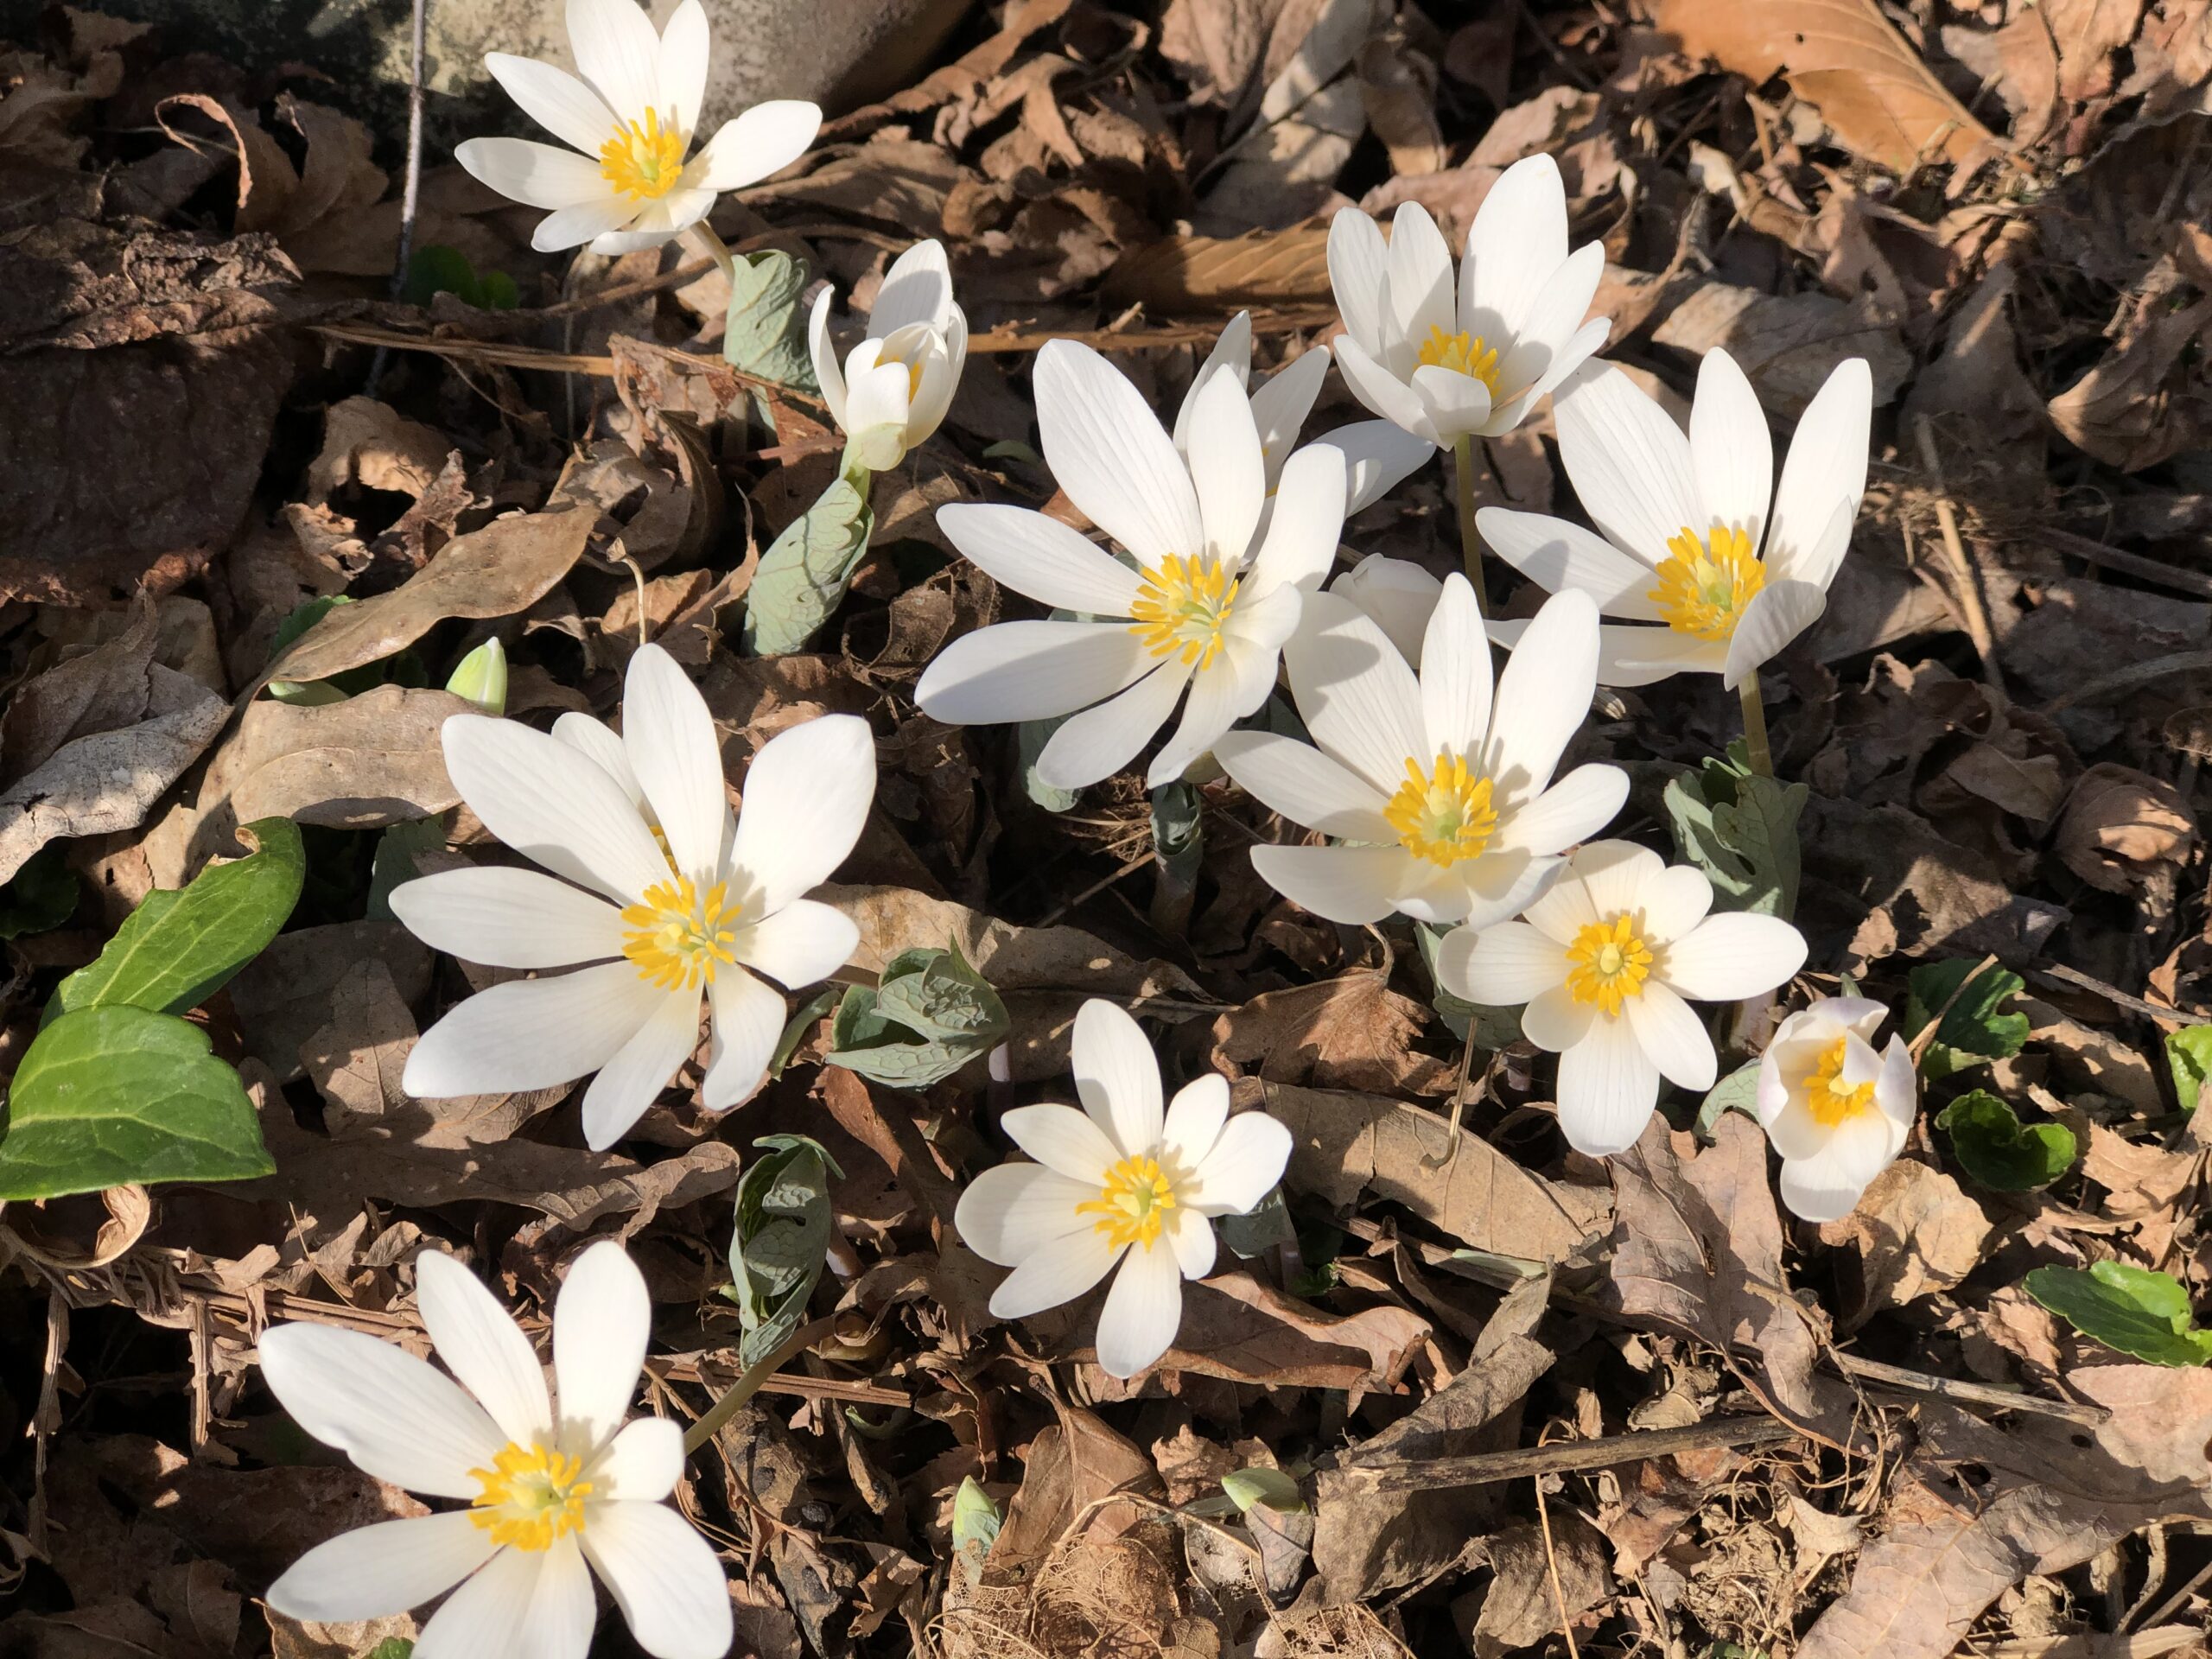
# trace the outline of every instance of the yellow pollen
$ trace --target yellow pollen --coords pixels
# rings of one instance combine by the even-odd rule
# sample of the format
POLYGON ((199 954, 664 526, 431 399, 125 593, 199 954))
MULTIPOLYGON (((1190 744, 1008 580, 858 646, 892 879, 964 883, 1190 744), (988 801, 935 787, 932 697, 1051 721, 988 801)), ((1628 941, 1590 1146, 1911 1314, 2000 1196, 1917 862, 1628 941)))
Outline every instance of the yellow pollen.
POLYGON ((643 126, 634 122, 625 124, 600 149, 602 177, 620 194, 642 200, 661 198, 677 187, 683 173, 686 137, 674 125, 661 126, 658 111, 648 108, 643 126))
POLYGON ((1402 845, 1415 856, 1447 868, 1459 861, 1480 856, 1497 827, 1497 817, 1492 806, 1492 784, 1487 777, 1471 772, 1465 759, 1440 750, 1430 771, 1409 758, 1406 763, 1407 778, 1384 808, 1384 817, 1398 833, 1402 845))
POLYGON ((1485 346, 1484 339, 1465 331, 1451 335, 1445 334, 1440 327, 1432 325, 1427 340, 1419 348, 1418 359, 1421 365, 1440 367, 1480 380, 1495 397, 1497 391, 1498 356, 1497 350, 1485 346))
POLYGON ((1670 556, 1657 567, 1657 584, 1645 594, 1657 607, 1671 629, 1713 642, 1730 639, 1744 609, 1764 586, 1764 568, 1754 553, 1748 533, 1716 521, 1707 541, 1701 543, 1695 533, 1687 527, 1667 542, 1670 556))
POLYGON ((1806 1074, 1802 1085, 1809 1113, 1820 1125, 1832 1129, 1872 1109, 1875 1085, 1871 1081, 1853 1086, 1840 1081, 1847 1056, 1847 1040, 1840 1036, 1823 1053, 1813 1069, 1806 1074))
POLYGON ((1597 1005, 1607 1016, 1618 1016, 1626 998, 1641 995, 1654 959, 1652 951, 1637 931, 1632 916, 1624 912, 1609 923, 1602 920, 1582 928, 1567 953, 1571 966, 1567 983, 1572 995, 1579 1002, 1597 1005))
POLYGON ((1201 671, 1209 665, 1221 648, 1223 633, 1240 582, 1227 567, 1209 558, 1169 555, 1156 571, 1147 573, 1131 607, 1132 627, 1155 657, 1166 657, 1180 652, 1185 664, 1201 671))
POLYGON ((471 1519, 475 1526, 489 1532, 493 1544, 533 1553, 546 1550, 561 1536, 585 1529, 585 1501, 593 1491, 593 1483, 581 1479, 582 1460, 537 1444, 525 1447, 512 1441, 495 1457, 493 1469, 474 1469, 469 1471, 483 1490, 472 1501, 471 1519))
POLYGON ((718 965, 734 963, 735 925, 742 906, 728 902, 727 882, 715 885, 702 898, 690 877, 677 876, 646 890, 644 903, 623 908, 620 918, 626 930, 622 953, 638 966, 640 976, 671 991, 712 983, 718 965))
POLYGON ((1101 1216, 1094 1226, 1116 1249, 1135 1243, 1150 1249, 1164 1228, 1166 1213, 1177 1206, 1173 1183, 1154 1156, 1124 1159, 1109 1169, 1098 1198, 1077 1205, 1077 1213, 1101 1216))

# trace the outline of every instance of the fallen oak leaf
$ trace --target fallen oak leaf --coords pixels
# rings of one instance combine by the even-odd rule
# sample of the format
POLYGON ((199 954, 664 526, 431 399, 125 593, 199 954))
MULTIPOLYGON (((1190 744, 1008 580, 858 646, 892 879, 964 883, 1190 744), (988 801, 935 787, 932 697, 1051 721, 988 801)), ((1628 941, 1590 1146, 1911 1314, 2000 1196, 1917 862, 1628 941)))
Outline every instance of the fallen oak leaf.
POLYGON ((1236 1066, 1257 1065, 1257 1076, 1272 1084, 1305 1084, 1374 1093, 1441 1094, 1449 1090, 1454 1073, 1451 1065, 1414 1051, 1413 1045, 1430 1017, 1427 1008, 1389 989, 1383 975, 1363 969, 1316 984, 1262 993, 1240 1008, 1217 1017, 1211 1033, 1214 1063, 1236 1066))

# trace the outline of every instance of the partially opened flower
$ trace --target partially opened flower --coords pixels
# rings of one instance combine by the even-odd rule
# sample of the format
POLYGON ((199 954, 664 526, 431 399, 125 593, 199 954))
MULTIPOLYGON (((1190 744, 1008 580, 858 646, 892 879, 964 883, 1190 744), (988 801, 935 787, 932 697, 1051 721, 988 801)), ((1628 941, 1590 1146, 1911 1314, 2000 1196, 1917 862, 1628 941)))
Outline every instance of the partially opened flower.
POLYGON ((1741 912, 1708 914, 1713 893, 1707 876, 1691 866, 1667 867, 1657 855, 1628 842, 1588 843, 1569 859, 1567 870, 1519 921, 1450 933, 1438 949, 1438 978, 1454 995, 1487 1007, 1524 1004, 1521 1027, 1530 1042, 1560 1054, 1557 1092, 1561 1128, 1575 1149, 1594 1156, 1618 1153, 1635 1144, 1655 1108, 1661 1077, 1692 1091, 1710 1089, 1718 1073, 1715 1049, 1690 1001, 1732 1002, 1780 986, 1803 964, 1807 945, 1795 927, 1773 917, 1741 912))
POLYGON ((1606 319, 1586 320, 1603 270, 1604 251, 1594 243, 1568 253, 1566 196, 1557 165, 1548 155, 1516 162, 1497 180, 1477 212, 1455 284, 1452 251, 1427 208, 1410 201, 1396 209, 1389 241, 1363 209, 1344 208, 1332 219, 1328 245, 1329 275, 1345 332, 1337 343, 1338 361, 1355 396, 1372 412, 1432 444, 1451 446, 1474 435, 1496 435, 1513 429, 1536 403, 1603 345, 1610 326, 1606 319))
POLYGON ((1001 1319, 1020 1319, 1081 1297, 1120 1264, 1100 1317, 1096 1345, 1099 1365, 1116 1377, 1132 1377, 1156 1362, 1174 1340, 1180 1322, 1183 1279, 1203 1279, 1212 1270, 1217 1249, 1211 1218, 1250 1211, 1281 1179, 1292 1147, 1288 1129, 1261 1111, 1230 1115, 1227 1079, 1211 1073, 1182 1088, 1163 1110, 1161 1076, 1151 1047, 1134 1019, 1113 1003, 1091 999, 1079 1008, 1072 1040, 1073 1071, 1083 1110, 1053 1103, 1017 1108, 1004 1114, 1001 1126, 1033 1163, 1009 1163, 982 1173, 960 1198, 954 1220, 961 1239, 986 1260, 1014 1269, 992 1294, 990 1311, 1001 1319))
POLYGON ((1439 578, 1410 560, 1371 552, 1350 570, 1339 573, 1329 585, 1328 591, 1351 602, 1376 622, 1412 668, 1419 669, 1427 626, 1441 598, 1444 586, 1439 578))
POLYGON ((1427 630, 1418 679, 1376 621, 1333 594, 1308 600, 1308 620, 1290 643, 1286 661, 1299 712, 1318 747, 1273 733, 1238 730, 1216 744, 1217 760, 1243 789, 1291 821, 1337 838, 1339 845, 1254 847, 1253 865, 1276 890, 1319 916, 1351 925, 1370 923, 1396 912, 1428 922, 1484 925, 1519 913, 1559 871, 1562 851, 1609 823, 1626 798, 1629 779, 1618 767, 1593 762, 1553 782, 1560 755, 1587 711, 1594 687, 1596 614, 1579 595, 1553 600, 1532 625, 1539 648, 1515 655, 1493 690, 1490 648, 1471 586, 1457 573, 1446 581, 1427 630))
MULTIPOLYGON (((1872 379, 1866 360, 1850 358, 1834 369, 1800 421, 1777 486, 1767 423, 1748 380, 1727 353, 1714 348, 1702 360, 1687 437, 1656 403, 1617 368, 1592 364, 1557 396, 1554 407, 1562 461, 1585 510, 1601 535, 1547 515, 1485 507, 1476 515, 1480 537, 1522 573, 1554 593, 1571 588, 1591 594, 1610 622, 1601 630, 1600 683, 1632 687, 1688 670, 1720 673, 1733 690, 1819 617, 1847 545, 1866 479, 1872 379)), ((1510 644, 1516 628, 1501 623, 1492 632, 1510 644)))
POLYGON ((1047 784, 1069 790, 1096 782, 1124 767, 1184 702, 1182 719, 1147 774, 1154 788, 1179 777, 1238 719, 1259 709, 1274 686, 1281 648, 1297 624, 1301 589, 1316 588, 1333 560, 1344 516, 1345 467, 1338 452, 1312 445, 1288 456, 1270 504, 1267 461, 1252 404, 1235 373, 1211 373, 1194 396, 1185 456, 1132 385, 1096 353, 1063 339, 1039 351, 1033 376, 1044 456, 1071 503, 1131 555, 1134 569, 1054 518, 1008 505, 957 504, 940 508, 937 522, 950 542, 995 581, 1039 602, 1096 619, 1021 620, 995 625, 957 639, 930 664, 916 690, 925 713, 953 725, 994 724, 1069 715, 1039 753, 1036 771, 1047 784))
POLYGON ((825 401, 860 464, 874 472, 894 467, 937 429, 950 404, 964 364, 969 334, 964 315, 955 301, 946 255, 942 244, 931 239, 912 245, 891 265, 880 287, 864 336, 839 365, 828 333, 831 291, 824 288, 810 316, 809 341, 813 366, 825 401))
POLYGON ((794 989, 823 979, 848 962, 859 936, 849 918, 803 895, 825 880, 855 844, 874 794, 874 743, 864 721, 829 715, 789 728, 762 747, 747 775, 742 813, 732 821, 714 722, 703 700, 665 650, 646 645, 630 660, 620 738, 588 716, 565 717, 552 736, 512 721, 454 715, 442 728, 446 767, 463 799, 493 835, 552 874, 490 867, 443 872, 401 885, 391 896, 394 914, 431 947, 487 966, 573 972, 498 983, 459 1004, 426 1033, 410 1055, 402 1084, 414 1096, 441 1097, 551 1087, 596 1071, 582 1103, 586 1138, 595 1149, 611 1145, 638 1119, 696 1050, 703 1002, 713 1035, 702 1092, 708 1110, 734 1107, 759 1087, 787 1015, 783 994, 756 974, 794 989))
POLYGON ((819 129, 821 112, 812 103, 779 99, 758 105, 723 125, 693 153, 710 59, 708 16, 699 0, 682 0, 662 34, 632 0, 567 0, 567 26, 578 75, 534 60, 499 53, 486 54, 486 68, 528 115, 569 148, 507 137, 472 138, 456 148, 456 160, 480 182, 512 200, 551 211, 532 233, 534 248, 550 252, 589 243, 600 253, 618 254, 655 246, 704 219, 719 193, 747 186, 783 168, 805 152, 819 129))
POLYGON ((294 1321, 266 1330, 257 1344, 266 1381, 306 1433, 342 1451, 365 1474, 428 1497, 461 1500, 468 1507, 361 1527, 310 1549, 268 1590, 268 1605, 291 1618, 343 1624, 404 1612, 452 1591, 416 1641, 416 1659, 584 1659, 597 1618, 593 1573, 607 1585, 639 1645, 658 1659, 721 1659, 733 1643, 734 1621, 725 1576, 711 1548, 667 1501, 683 1470, 683 1431, 665 1418, 627 1419, 647 1346, 651 1308, 643 1277, 619 1245, 603 1241, 576 1258, 558 1295, 552 1329, 557 1409, 531 1342, 485 1285, 450 1256, 427 1251, 416 1259, 423 1324, 451 1376, 389 1343, 339 1326, 294 1321))
POLYGON ((1798 1217, 1815 1223, 1839 1219, 1854 1209, 1866 1186, 1904 1149, 1916 1113, 1916 1068, 1904 1040, 1893 1033, 1885 1049, 1878 1052, 1872 1044, 1888 1012, 1881 1003, 1860 997, 1823 998, 1784 1020, 1762 1058, 1757 1096, 1760 1120, 1783 1162, 1779 1185, 1784 1203, 1798 1217))

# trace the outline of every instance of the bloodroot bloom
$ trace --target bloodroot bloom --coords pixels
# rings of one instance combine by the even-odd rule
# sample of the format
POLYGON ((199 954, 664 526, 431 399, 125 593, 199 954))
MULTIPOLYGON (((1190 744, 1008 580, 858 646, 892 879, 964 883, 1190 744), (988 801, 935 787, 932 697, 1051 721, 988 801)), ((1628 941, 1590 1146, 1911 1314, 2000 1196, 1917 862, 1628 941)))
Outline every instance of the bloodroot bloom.
POLYGON ((1784 1020, 1762 1059, 1757 1097, 1760 1119, 1783 1161, 1780 1185, 1784 1203, 1798 1217, 1815 1223, 1839 1219, 1854 1209, 1866 1185, 1903 1151, 1916 1113, 1916 1071, 1907 1045, 1897 1033, 1878 1053, 1872 1043, 1888 1011, 1879 1002, 1853 997, 1822 999, 1784 1020))

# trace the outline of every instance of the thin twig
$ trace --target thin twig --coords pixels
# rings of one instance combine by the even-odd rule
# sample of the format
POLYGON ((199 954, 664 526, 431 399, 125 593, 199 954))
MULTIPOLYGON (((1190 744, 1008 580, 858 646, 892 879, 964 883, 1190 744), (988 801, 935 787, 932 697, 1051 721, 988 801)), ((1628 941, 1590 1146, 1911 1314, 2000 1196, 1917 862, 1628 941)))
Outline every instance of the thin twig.
POLYGON ((1799 1429, 1777 1419, 1762 1414, 1718 1418, 1676 1428, 1630 1432, 1624 1434, 1465 1456, 1406 1460, 1375 1466, 1351 1464, 1341 1471, 1380 1493, 1418 1491, 1494 1484, 1566 1471, 1608 1468, 1678 1453, 1725 1448, 1758 1450, 1803 1440, 1799 1429))
MULTIPOLYGON (((428 0, 413 0, 411 24, 411 51, 408 130, 397 245, 390 293, 395 301, 404 294, 411 263, 419 201, 424 116, 424 83, 428 0)), ((367 392, 373 397, 388 364, 389 350, 380 346, 373 357, 367 378, 367 392)))
POLYGON ((1950 561, 1968 632, 1980 658, 1986 683, 2002 696, 2005 686, 1977 574, 1963 546, 1955 508, 1947 490, 1929 419, 1923 415, 1916 423, 1916 438, 1923 462, 1931 481, 1942 544, 1950 561))
MULTIPOLYGON (((1545 1476, 1540 1473, 1532 1481, 1545 1550, 1548 1578, 1570 1659, 1579 1659, 1579 1649, 1571 1627, 1571 1620, 1559 1573, 1554 1541, 1548 1518, 1548 1509, 1543 1487, 1545 1476)), ((1546 1444, 1545 1437, 1549 1428, 1548 1424, 1544 1434, 1540 1434, 1539 1450, 1546 1444)))
POLYGON ((2183 569, 2164 561, 2110 547, 2086 537, 2054 527, 2037 524, 2024 531, 2028 537, 2066 556, 2075 556, 2094 565, 2113 569, 2173 591, 2212 600, 2212 575, 2183 569))

